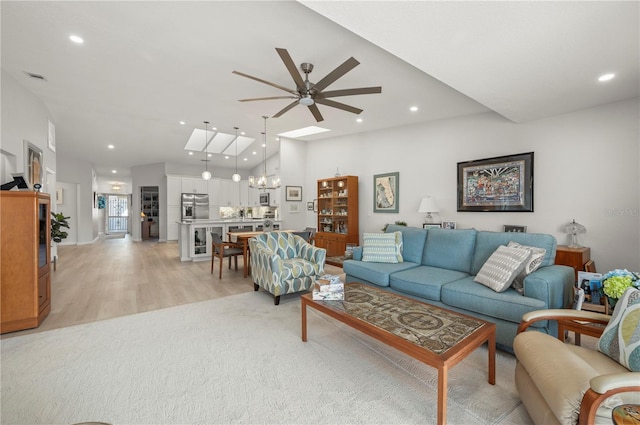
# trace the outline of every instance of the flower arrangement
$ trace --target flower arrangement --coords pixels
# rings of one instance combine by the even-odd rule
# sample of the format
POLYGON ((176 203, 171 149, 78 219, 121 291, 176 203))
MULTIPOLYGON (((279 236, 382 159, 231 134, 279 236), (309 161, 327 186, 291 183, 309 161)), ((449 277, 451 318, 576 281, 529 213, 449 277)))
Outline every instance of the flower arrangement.
POLYGON ((640 288, 640 274, 638 273, 631 272, 625 269, 615 269, 617 270, 610 271, 603 276, 603 283, 604 293, 610 298, 618 300, 622 296, 626 289, 633 286, 633 287, 640 288))

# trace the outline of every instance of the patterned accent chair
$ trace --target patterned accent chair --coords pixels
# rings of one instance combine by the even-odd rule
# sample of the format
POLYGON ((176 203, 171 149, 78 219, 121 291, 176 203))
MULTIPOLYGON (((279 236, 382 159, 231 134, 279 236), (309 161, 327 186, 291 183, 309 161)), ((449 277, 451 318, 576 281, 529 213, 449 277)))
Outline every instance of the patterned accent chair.
POLYGON ((324 274, 324 268, 326 256, 326 250, 312 245, 299 236, 286 232, 267 232, 249 240, 250 252, 251 271, 254 284, 254 290, 258 291, 260 287, 274 295, 274 304, 279 305, 280 295, 305 291, 311 288, 316 276, 324 274))

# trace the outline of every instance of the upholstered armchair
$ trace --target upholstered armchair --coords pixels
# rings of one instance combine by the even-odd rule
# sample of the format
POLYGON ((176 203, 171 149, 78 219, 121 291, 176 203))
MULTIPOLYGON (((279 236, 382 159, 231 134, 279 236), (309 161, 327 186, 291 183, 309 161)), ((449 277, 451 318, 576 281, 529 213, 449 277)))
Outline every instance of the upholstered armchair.
POLYGON ((251 272, 254 284, 254 290, 258 291, 260 287, 274 295, 274 304, 279 305, 280 295, 305 291, 311 288, 316 277, 323 274, 326 256, 325 249, 315 247, 299 236, 286 232, 267 232, 249 239, 251 272))
POLYGON ((621 323, 622 311, 618 317, 587 311, 551 309, 530 312, 524 315, 514 342, 514 351, 517 359, 515 381, 521 400, 535 424, 612 424, 612 408, 625 404, 640 404, 640 372, 633 372, 618 361, 598 350, 563 342, 567 331, 599 338, 604 333, 610 337, 598 340, 598 346, 603 341, 611 344, 612 353, 623 352, 624 342, 617 342, 618 329, 604 328, 609 323, 621 323), (558 324, 558 338, 533 330, 524 332, 533 322, 555 320, 558 324))

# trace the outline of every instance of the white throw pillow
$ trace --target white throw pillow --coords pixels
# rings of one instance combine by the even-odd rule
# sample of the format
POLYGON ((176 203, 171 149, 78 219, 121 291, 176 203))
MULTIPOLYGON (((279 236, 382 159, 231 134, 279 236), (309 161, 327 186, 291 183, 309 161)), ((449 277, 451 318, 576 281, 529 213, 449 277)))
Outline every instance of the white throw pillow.
POLYGON ((403 244, 402 239, 402 233, 398 231, 390 233, 363 233, 363 251, 362 262, 396 263, 403 262, 402 251, 403 244))
POLYGON ((513 280, 512 287, 517 291, 522 294, 524 293, 524 278, 539 268, 543 261, 546 253, 547 249, 523 245, 513 241, 510 241, 507 246, 508 247, 523 249, 530 251, 530 256, 525 263, 525 267, 523 269, 513 280))
POLYGON ((492 289, 497 292, 502 292, 509 288, 514 279, 523 269, 530 254, 528 250, 503 246, 499 246, 483 265, 474 280, 492 289))

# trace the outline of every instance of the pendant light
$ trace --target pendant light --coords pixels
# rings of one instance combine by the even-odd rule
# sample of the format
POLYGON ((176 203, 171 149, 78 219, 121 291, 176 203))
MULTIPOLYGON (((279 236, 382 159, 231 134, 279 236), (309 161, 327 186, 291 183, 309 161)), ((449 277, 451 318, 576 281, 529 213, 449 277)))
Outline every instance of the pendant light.
POLYGON ((238 175, 237 163, 238 159, 238 127, 234 127, 236 132, 235 143, 236 152, 235 157, 235 172, 232 177, 232 181, 237 182, 241 181, 241 177, 239 173, 238 175))
POLYGON ((262 190, 273 189, 278 189, 281 185, 280 178, 276 175, 272 176, 271 180, 268 179, 267 172, 266 164, 267 140, 267 133, 266 124, 267 116, 263 116, 264 122, 264 132, 262 132, 264 141, 263 144, 263 174, 256 178, 255 176, 249 176, 249 185, 251 188, 264 189, 262 190))
POLYGON ((211 172, 208 171, 208 159, 207 152, 208 136, 207 127, 209 123, 208 121, 204 121, 205 127, 205 145, 204 149, 205 157, 204 162, 205 160, 205 171, 203 171, 201 175, 203 180, 210 180, 212 176, 211 172))

